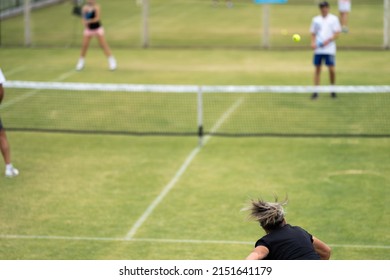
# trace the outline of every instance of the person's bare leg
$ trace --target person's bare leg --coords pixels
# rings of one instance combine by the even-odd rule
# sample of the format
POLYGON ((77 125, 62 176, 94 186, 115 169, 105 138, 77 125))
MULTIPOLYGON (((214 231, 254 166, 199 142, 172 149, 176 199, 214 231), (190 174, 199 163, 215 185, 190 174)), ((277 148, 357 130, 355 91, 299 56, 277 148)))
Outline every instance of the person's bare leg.
POLYGON ((314 85, 318 86, 320 83, 320 82, 321 66, 315 66, 314 82, 314 85))
POLYGON ((9 144, 7 139, 6 134, 4 129, 3 129, 1 130, 0 131, 0 148, 5 164, 10 164, 11 162, 10 149, 9 144))
MULTIPOLYGON (((333 66, 329 66, 329 77, 330 83, 332 86, 335 85, 336 79, 336 74, 335 67, 333 66)), ((334 98, 336 97, 336 94, 333 90, 331 93, 331 97, 334 98)))
POLYGON ((86 56, 89 45, 91 38, 90 36, 84 36, 83 39, 82 45, 81 54, 80 56, 84 58, 86 56))
POLYGON ((342 26, 342 30, 344 33, 348 33, 349 29, 348 28, 348 14, 350 13, 346 12, 340 12, 340 22, 342 26))
POLYGON ((112 53, 106 40, 104 36, 98 36, 98 41, 104 52, 107 57, 113 56, 112 55, 112 53))
POLYGON ((16 176, 19 175, 19 171, 15 168, 13 166, 11 162, 11 159, 10 146, 9 146, 5 131, 6 130, 2 129, 0 131, 0 149, 6 166, 5 171, 5 176, 11 178, 16 176))
POLYGON ((103 34, 98 36, 98 41, 100 45, 108 59, 109 65, 109 69, 111 70, 115 70, 117 66, 115 58, 114 58, 107 42, 103 34))
POLYGON ((335 67, 333 66, 329 66, 329 75, 330 83, 331 85, 335 85, 336 79, 335 67))
MULTIPOLYGON (((317 86, 320 84, 321 67, 321 65, 317 65, 319 66, 315 66, 314 81, 314 85, 317 86)), ((316 92, 314 92, 311 98, 314 99, 318 98, 318 93, 316 92)))
POLYGON ((87 53, 88 48, 90 43, 91 37, 89 36, 84 36, 83 39, 81 52, 80 57, 77 64, 76 69, 76 70, 80 70, 84 68, 85 61, 85 57, 87 53))

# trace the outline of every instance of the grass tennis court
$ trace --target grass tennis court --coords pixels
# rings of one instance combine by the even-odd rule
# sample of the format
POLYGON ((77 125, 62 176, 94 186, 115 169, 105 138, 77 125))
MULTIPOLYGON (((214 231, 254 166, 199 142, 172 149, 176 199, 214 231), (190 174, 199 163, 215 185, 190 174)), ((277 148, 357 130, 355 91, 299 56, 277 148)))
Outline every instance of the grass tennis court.
MULTIPOLYGON (((333 252, 332 259, 388 259, 390 250, 389 238, 390 216, 390 138, 306 138, 250 137, 246 138, 212 137, 201 149, 197 149, 198 141, 197 137, 148 137, 19 132, 9 131, 8 136, 11 145, 14 164, 21 170, 21 176, 10 180, 0 176, 0 259, 242 259, 252 250, 253 244, 263 232, 255 223, 246 221, 246 213, 239 211, 250 198, 261 196, 271 200, 276 193, 282 198, 288 193, 287 219, 289 223, 301 226, 332 246, 333 252)), ((265 51, 237 49, 126 49, 121 47, 113 50, 118 62, 118 71, 108 72, 105 58, 99 49, 90 49, 85 70, 81 72, 74 71, 79 52, 79 48, 1 48, 1 67, 9 80, 155 84, 236 85, 307 85, 312 83, 311 51, 307 49, 291 51, 265 51)), ((337 79, 339 85, 377 85, 390 84, 388 79, 390 53, 386 51, 341 50, 337 59, 337 79)), ((212 121, 217 121, 230 105, 227 101, 212 121)), ((339 99, 352 113, 354 108, 345 96, 339 99)), ((3 105, 16 97, 8 89, 3 105)), ((329 97, 322 94, 317 102, 329 103, 329 97)), ((31 104, 36 101, 33 96, 19 102, 31 104)), ((0 108, 0 115, 6 127, 8 120, 0 108)), ((224 121, 226 125, 235 121, 233 116, 224 121)), ((371 113, 366 116, 375 122, 376 116, 371 113)), ((246 106, 236 112, 246 114, 246 106)), ((323 83, 327 84, 327 75, 323 73, 323 83)), ((351 34, 349 45, 357 38, 351 34)), ((17 108, 18 102, 6 109, 17 108)), ((374 38, 367 43, 377 44, 374 38)), ((306 21, 301 27, 306 31, 306 21)), ((48 104, 42 99, 41 106, 48 104)))
POLYGON ((253 247, 252 243, 261 231, 256 224, 247 222, 240 210, 248 198, 262 195, 271 199, 273 193, 288 194, 291 201, 287 216, 290 223, 302 225, 333 246, 333 259, 387 259, 388 254, 389 176, 388 139, 285 139, 263 138, 235 139, 213 138, 195 158, 180 180, 139 229, 131 242, 123 240, 137 220, 173 177, 197 143, 194 139, 183 137, 149 137, 96 136, 12 133, 10 139, 14 149, 15 160, 23 174, 14 180, 2 180, 1 212, 2 229, 1 242, 1 259, 241 259, 253 247))

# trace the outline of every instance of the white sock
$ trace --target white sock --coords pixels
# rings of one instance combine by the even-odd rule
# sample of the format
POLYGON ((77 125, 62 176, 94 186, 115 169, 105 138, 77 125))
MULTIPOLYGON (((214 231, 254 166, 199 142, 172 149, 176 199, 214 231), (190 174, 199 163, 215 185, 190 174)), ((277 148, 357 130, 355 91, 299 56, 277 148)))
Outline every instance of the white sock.
POLYGON ((6 164, 6 170, 10 170, 14 168, 13 167, 12 163, 8 164, 6 164))
POLYGON ((85 64, 85 62, 84 57, 80 57, 76 66, 76 70, 78 70, 78 71, 83 69, 85 64))
POLYGON ((117 64, 115 58, 113 56, 109 56, 111 57, 108 57, 109 67, 110 70, 115 70, 117 68, 117 64))

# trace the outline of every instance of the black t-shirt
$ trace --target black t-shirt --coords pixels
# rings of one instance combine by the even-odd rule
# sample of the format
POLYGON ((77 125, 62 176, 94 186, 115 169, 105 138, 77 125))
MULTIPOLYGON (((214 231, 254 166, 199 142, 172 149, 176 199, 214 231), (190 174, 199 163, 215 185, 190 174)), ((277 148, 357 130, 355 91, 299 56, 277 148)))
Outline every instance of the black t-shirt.
MULTIPOLYGON (((96 14, 96 12, 93 8, 93 10, 87 11, 84 16, 86 20, 92 19, 95 18, 96 14)), ((88 23, 88 29, 92 30, 97 29, 101 26, 100 20, 96 22, 88 23)))
POLYGON ((307 232, 303 229, 297 226, 292 226, 286 223, 286 225, 269 233, 257 241, 255 247, 257 247, 261 245, 267 247, 269 251, 269 253, 265 259, 268 260, 319 260, 320 256, 315 252, 313 245, 313 239, 312 235, 307 232))

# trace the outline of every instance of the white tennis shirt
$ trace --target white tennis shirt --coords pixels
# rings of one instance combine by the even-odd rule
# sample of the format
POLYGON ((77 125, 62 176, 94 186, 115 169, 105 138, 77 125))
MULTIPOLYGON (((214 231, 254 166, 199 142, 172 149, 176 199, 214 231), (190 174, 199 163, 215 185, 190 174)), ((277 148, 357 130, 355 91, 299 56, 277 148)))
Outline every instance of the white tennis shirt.
MULTIPOLYGON (((325 18, 321 15, 315 16, 312 20, 310 31, 311 33, 316 35, 316 41, 324 42, 330 38, 336 33, 341 32, 341 26, 338 17, 334 15, 329 13, 325 18)), ((317 47, 314 52, 317 54, 325 54, 336 55, 336 45, 335 41, 331 41, 327 46, 323 47, 317 47)))

